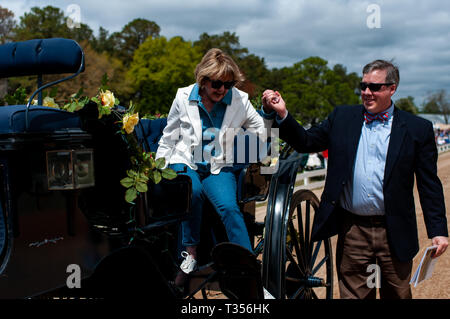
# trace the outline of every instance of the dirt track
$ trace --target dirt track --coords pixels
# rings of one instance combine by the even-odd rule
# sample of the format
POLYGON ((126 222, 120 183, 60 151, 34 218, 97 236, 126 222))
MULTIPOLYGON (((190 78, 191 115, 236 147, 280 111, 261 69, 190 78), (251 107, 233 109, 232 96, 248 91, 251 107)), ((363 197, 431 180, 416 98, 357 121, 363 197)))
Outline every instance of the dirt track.
MULTIPOLYGON (((412 287, 413 298, 419 298, 446 299, 450 299, 450 253, 448 248, 447 250, 437 261, 432 277, 418 285, 416 288, 412 287)), ((450 152, 439 154, 438 165, 438 174, 441 180, 444 190, 445 202, 447 210, 450 206, 450 152)), ((431 244, 431 240, 427 238, 427 235, 424 223, 423 216, 419 201, 417 189, 415 191, 415 201, 419 234, 420 250, 414 261, 413 271, 415 271, 426 247, 431 244)), ((447 223, 450 229, 450 218, 447 212, 447 223)))
MULTIPOLYGON (((433 274, 431 278, 419 284, 416 288, 412 287, 413 298, 422 299, 450 299, 450 249, 448 249, 437 261, 433 274)), ((414 259, 413 272, 416 270, 425 249, 431 245, 431 241, 427 236, 425 225, 417 191, 416 188, 414 192, 417 220, 419 236, 420 250, 414 259)), ((443 185, 444 191, 446 208, 450 208, 450 152, 439 154, 438 165, 438 174, 443 185)), ((264 220, 266 206, 258 207, 256 215, 258 220, 264 220)), ((339 299, 339 294, 337 284, 336 272, 335 274, 334 298, 339 299)), ((333 251, 335 251, 337 236, 332 237, 333 251)), ((320 198, 323 189, 318 189, 313 192, 320 198)), ((450 218, 447 214, 449 229, 450 227, 450 218)))

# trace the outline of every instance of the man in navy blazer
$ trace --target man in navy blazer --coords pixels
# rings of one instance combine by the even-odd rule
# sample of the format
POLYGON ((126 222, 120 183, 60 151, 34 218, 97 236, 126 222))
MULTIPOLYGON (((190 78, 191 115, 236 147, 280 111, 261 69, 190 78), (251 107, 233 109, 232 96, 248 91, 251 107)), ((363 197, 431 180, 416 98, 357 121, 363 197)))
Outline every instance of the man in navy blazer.
POLYGON ((418 237, 413 192, 415 176, 428 236, 437 247, 435 257, 441 255, 448 247, 448 230, 442 186, 437 174, 437 151, 431 122, 396 108, 391 99, 399 84, 399 72, 397 67, 388 61, 376 60, 364 66, 361 87, 362 105, 337 107, 323 122, 306 130, 288 113, 284 101, 278 92, 267 90, 263 93, 263 107, 266 112, 277 111, 277 120, 280 125, 280 137, 301 153, 319 152, 328 149, 328 170, 325 186, 318 211, 314 218, 312 234, 313 240, 323 239, 338 234, 336 261, 341 298, 375 298, 376 292, 369 279, 372 274, 369 267, 376 263, 381 271, 381 282, 380 289, 380 298, 411 298, 410 280, 412 267, 412 260, 419 250, 418 237))

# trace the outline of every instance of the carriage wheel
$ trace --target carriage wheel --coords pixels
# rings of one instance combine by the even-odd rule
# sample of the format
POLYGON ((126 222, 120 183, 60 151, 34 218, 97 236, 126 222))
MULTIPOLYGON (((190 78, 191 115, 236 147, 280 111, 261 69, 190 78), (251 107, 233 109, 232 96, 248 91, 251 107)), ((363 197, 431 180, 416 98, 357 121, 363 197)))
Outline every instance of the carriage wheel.
POLYGON ((323 240, 315 242, 311 242, 311 234, 313 215, 317 210, 320 202, 313 192, 306 190, 299 190, 293 194, 290 207, 289 217, 287 222, 284 276, 284 294, 287 299, 331 299, 333 295, 333 270, 332 251, 330 239, 323 240))

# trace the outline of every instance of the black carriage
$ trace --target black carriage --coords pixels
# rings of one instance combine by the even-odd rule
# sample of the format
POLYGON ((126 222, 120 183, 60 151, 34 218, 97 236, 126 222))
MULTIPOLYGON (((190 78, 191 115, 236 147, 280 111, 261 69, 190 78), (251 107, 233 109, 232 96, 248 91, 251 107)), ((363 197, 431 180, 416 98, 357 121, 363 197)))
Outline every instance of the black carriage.
MULTIPOLYGON (((148 191, 141 193, 132 208, 124 199, 125 188, 119 184, 130 165, 130 148, 118 133, 114 118, 105 117, 100 120, 94 104, 89 102, 81 111, 71 112, 42 106, 42 90, 75 76, 84 70, 84 53, 75 41, 64 39, 46 39, 12 43, 0 46, 0 77, 38 75, 38 89, 31 97, 27 105, 11 105, 0 107, 0 298, 55 297, 67 296, 90 297, 125 297, 184 298, 208 297, 207 289, 219 289, 227 298, 263 298, 263 286, 276 298, 332 298, 333 279, 331 246, 329 240, 312 242, 310 238, 313 214, 317 210, 319 201, 312 192, 305 190, 294 191, 296 175, 302 159, 301 155, 286 149, 280 153, 277 170, 272 174, 261 174, 262 163, 248 163, 238 170, 238 198, 254 248, 253 253, 227 242, 226 234, 218 216, 211 205, 205 205, 202 229, 202 242, 199 247, 200 270, 191 273, 184 292, 180 293, 170 282, 177 270, 177 256, 179 252, 178 230, 180 222, 190 215, 191 179, 183 175, 151 185, 148 191), (256 201, 268 201, 265 222, 255 221, 256 201), (64 79, 43 85, 42 74, 72 73, 64 79), (34 95, 38 97, 37 105, 30 105, 34 95)), ((135 128, 135 138, 146 151, 155 151, 165 123, 164 119, 141 120, 135 128)))

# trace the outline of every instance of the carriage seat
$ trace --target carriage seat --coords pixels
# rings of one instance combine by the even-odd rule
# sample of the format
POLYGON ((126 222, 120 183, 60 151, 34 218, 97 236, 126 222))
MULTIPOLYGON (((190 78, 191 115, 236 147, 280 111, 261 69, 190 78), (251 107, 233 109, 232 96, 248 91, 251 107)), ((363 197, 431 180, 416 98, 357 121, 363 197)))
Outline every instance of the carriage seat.
POLYGON ((146 119, 141 119, 140 124, 135 129, 139 144, 144 145, 145 151, 156 152, 157 150, 159 141, 162 136, 164 128, 167 124, 167 118, 160 118, 152 120, 146 119))
POLYGON ((12 42, 0 45, 0 78, 45 74, 53 74, 74 73, 81 68, 80 72, 84 71, 83 56, 83 51, 77 42, 71 39, 57 38, 51 38, 49 39, 36 39, 19 42, 12 42))

